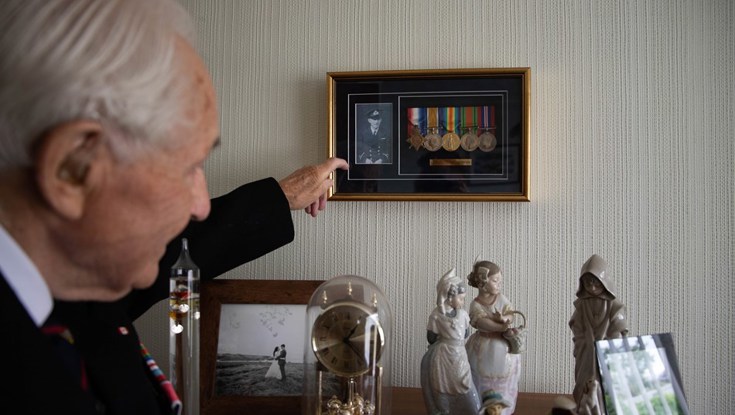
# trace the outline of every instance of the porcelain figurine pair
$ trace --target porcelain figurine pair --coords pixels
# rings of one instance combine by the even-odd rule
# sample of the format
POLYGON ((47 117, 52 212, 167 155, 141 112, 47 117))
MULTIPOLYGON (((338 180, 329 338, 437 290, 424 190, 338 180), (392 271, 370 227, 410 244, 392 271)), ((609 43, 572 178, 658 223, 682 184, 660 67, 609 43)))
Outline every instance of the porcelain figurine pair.
POLYGON ((512 305, 502 293, 502 273, 497 265, 489 261, 477 261, 468 277, 469 285, 478 289, 480 294, 471 302, 469 314, 464 309, 467 286, 453 269, 442 276, 437 285, 437 305, 430 315, 427 327, 427 337, 429 347, 421 362, 421 379, 424 398, 428 413, 432 415, 447 414, 486 414, 509 415, 514 411, 520 373, 520 355, 510 353, 508 340, 502 334, 512 332, 514 310, 512 305), (469 337, 470 327, 476 328, 476 332, 469 337))

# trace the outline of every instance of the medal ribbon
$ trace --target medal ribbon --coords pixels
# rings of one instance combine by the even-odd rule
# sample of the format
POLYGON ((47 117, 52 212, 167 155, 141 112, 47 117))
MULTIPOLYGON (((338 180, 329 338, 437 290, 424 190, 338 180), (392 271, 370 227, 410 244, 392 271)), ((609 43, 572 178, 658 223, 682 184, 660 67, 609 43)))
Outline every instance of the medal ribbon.
POLYGON ((421 134, 425 134, 429 128, 443 127, 448 132, 453 132, 458 131, 462 128, 468 128, 472 127, 483 128, 495 128, 495 106, 471 106, 469 107, 415 107, 407 108, 407 116, 409 123, 407 127, 409 137, 413 130, 413 126, 418 126, 421 134))
POLYGON ((444 126, 445 130, 449 133, 455 131, 457 126, 458 115, 460 108, 458 107, 443 107, 439 109, 439 121, 440 125, 444 126))
POLYGON ((477 127, 477 119, 478 107, 463 107, 461 113, 461 128, 467 128, 469 133, 469 127, 477 127))
POLYGON ((479 117, 479 127, 483 128, 487 128, 489 125, 489 107, 487 106, 482 106, 481 108, 480 106, 479 117))
POLYGON ((458 107, 447 107, 447 128, 449 132, 454 132, 458 130, 457 126, 461 109, 458 107))
POLYGON ((491 106, 483 106, 480 108, 479 121, 480 127, 485 129, 489 128, 494 130, 496 126, 495 121, 495 106, 493 105, 491 106))
POLYGON ((407 114, 409 122, 408 129, 408 137, 413 133, 413 128, 414 126, 418 127, 419 131, 422 135, 426 133, 427 113, 427 108, 412 107, 407 109, 407 114))
POLYGON ((171 382, 166 377, 141 341, 140 344, 140 350, 143 358, 153 377, 159 382, 159 386, 171 404, 171 409, 174 415, 179 415, 182 413, 182 402, 178 396, 171 382))
POLYGON ((427 108, 427 120, 428 128, 435 128, 439 126, 439 108, 435 107, 431 107, 427 108))

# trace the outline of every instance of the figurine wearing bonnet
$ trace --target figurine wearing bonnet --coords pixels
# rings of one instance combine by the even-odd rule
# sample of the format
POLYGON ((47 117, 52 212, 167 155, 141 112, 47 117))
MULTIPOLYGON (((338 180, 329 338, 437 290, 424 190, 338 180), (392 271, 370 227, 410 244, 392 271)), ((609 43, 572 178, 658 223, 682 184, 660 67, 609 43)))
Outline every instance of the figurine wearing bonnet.
POLYGON ((625 307, 616 297, 612 280, 606 271, 607 265, 603 258, 594 254, 583 265, 580 273, 579 284, 576 294, 577 298, 574 302, 574 311, 569 323, 573 334, 575 367, 575 386, 573 394, 580 415, 596 414, 600 413, 599 404, 602 400, 601 392, 597 383, 598 369, 595 354, 595 341, 606 339, 617 338, 627 335, 628 331, 625 314, 625 307))
POLYGON ((424 399, 428 413, 432 415, 447 414, 476 414, 479 408, 479 398, 474 386, 464 344, 469 332, 469 315, 463 308, 467 289, 461 278, 457 277, 454 268, 441 277, 437 285, 437 305, 429 316, 427 327, 427 339, 430 345, 421 362, 421 380, 424 399))
POLYGON ((478 330, 468 339, 466 346, 472 374, 477 391, 482 394, 491 390, 502 395, 509 404, 508 408, 503 408, 501 413, 505 415, 512 414, 515 409, 521 365, 520 355, 510 353, 508 341, 503 337, 503 333, 510 328, 513 321, 514 307, 502 293, 502 273, 499 266, 487 260, 475 261, 472 272, 468 276, 469 285, 478 288, 479 293, 470 306, 470 324, 478 330))

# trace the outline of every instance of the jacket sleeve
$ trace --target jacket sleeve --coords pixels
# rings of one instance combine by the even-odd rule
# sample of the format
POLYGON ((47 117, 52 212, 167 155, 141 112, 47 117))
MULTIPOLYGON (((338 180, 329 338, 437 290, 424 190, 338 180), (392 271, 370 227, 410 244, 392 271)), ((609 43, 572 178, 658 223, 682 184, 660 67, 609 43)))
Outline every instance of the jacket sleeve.
POLYGON ((187 237, 192 260, 200 269, 202 280, 210 280, 234 268, 257 258, 289 243, 294 240, 294 228, 288 202, 276 180, 271 177, 244 185, 229 193, 211 201, 211 212, 207 219, 201 222, 191 222, 187 228, 167 246, 166 252, 159 264, 159 274, 153 286, 144 290, 135 290, 128 296, 130 317, 135 320, 157 302, 168 297, 170 268, 178 258, 181 248, 181 239, 187 237))

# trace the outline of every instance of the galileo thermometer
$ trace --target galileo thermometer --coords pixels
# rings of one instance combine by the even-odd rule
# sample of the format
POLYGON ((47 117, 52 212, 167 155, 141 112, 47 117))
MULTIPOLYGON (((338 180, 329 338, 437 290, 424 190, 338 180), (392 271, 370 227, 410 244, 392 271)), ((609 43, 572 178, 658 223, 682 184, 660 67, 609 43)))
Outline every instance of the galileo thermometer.
POLYGON ((199 375, 200 369, 199 362, 200 310, 199 303, 200 271, 196 264, 191 260, 187 239, 183 238, 180 256, 171 269, 170 280, 169 312, 170 322, 170 362, 171 381, 176 392, 183 403, 183 415, 199 415, 199 375))

